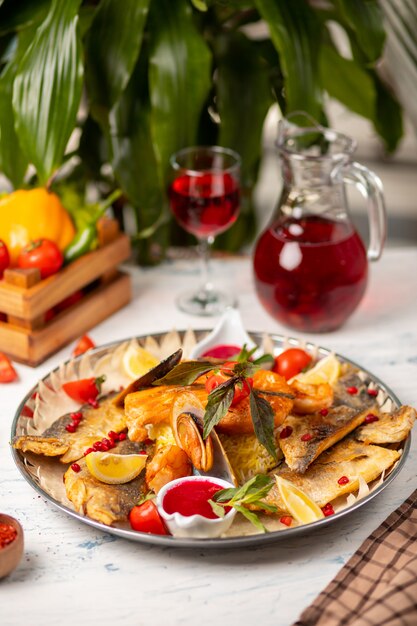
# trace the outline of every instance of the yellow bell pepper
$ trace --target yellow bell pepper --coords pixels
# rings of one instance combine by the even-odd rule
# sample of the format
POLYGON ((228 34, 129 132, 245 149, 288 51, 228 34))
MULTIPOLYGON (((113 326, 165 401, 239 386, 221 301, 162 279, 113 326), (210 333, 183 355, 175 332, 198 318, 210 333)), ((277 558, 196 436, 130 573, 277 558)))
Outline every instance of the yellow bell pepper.
POLYGON ((75 229, 70 217, 56 194, 49 192, 44 188, 37 188, 30 190, 18 190, 0 199, 0 237, 6 244, 10 253, 11 265, 15 264, 21 249, 34 239, 45 238, 54 241, 62 251, 71 241, 75 234, 75 229))

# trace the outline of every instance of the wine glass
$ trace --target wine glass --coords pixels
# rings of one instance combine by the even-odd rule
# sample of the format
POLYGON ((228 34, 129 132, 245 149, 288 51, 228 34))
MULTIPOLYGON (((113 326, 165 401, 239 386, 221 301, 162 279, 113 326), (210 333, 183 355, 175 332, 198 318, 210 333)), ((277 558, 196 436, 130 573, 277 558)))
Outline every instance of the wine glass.
POLYGON ((203 284, 198 289, 181 294, 177 301, 179 308, 188 313, 207 316, 220 314, 227 308, 236 304, 236 298, 230 293, 224 293, 214 288, 209 277, 209 266, 210 248, 214 241, 216 235, 228 229, 237 220, 240 204, 240 189, 239 185, 240 163, 240 156, 232 150, 216 146, 198 146, 185 148, 173 154, 170 161, 174 176, 169 192, 171 210, 179 224, 188 232, 197 237, 199 244, 199 252, 202 264, 203 284))

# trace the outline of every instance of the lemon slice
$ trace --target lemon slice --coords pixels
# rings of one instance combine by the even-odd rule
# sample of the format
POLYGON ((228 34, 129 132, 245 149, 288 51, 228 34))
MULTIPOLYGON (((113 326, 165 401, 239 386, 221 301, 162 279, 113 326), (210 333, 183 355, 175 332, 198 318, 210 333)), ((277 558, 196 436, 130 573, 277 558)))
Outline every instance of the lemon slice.
POLYGON ((90 473, 99 481, 109 484, 122 484, 130 481, 138 476, 145 466, 148 455, 133 454, 125 455, 121 455, 105 452, 92 452, 85 457, 87 467, 90 473))
POLYGON ((307 524, 318 520, 324 517, 324 515, 322 511, 315 502, 308 497, 303 491, 294 485, 294 484, 279 476, 275 475, 275 477, 279 492, 287 510, 297 521, 303 524, 307 524))
POLYGON ((296 379, 304 383, 315 384, 327 383, 333 385, 338 379, 340 375, 341 367, 339 362, 335 355, 331 354, 326 357, 318 361, 314 367, 304 373, 297 374, 292 380, 296 379))
POLYGON ((126 351, 122 360, 124 369, 127 375, 132 379, 136 379, 142 376, 159 363, 159 360, 146 350, 139 346, 131 345, 126 351))

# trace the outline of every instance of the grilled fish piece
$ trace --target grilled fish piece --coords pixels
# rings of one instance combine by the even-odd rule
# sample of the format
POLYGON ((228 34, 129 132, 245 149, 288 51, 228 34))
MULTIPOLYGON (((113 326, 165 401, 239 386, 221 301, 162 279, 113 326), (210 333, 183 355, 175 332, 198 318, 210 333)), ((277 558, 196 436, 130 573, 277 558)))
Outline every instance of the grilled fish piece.
MULTIPOLYGON (((101 482, 93 477, 87 469, 85 458, 78 461, 81 470, 75 473, 70 466, 64 475, 65 487, 68 499, 74 504, 76 511, 109 526, 115 522, 127 520, 129 512, 138 501, 148 490, 145 483, 144 472, 130 482, 124 484, 112 485, 101 482)), ((120 443, 111 452, 117 454, 136 454, 145 449, 143 445, 126 440, 120 443)))
POLYGON ((60 456, 61 463, 70 463, 82 457, 85 450, 98 440, 107 436, 109 431, 119 432, 126 428, 126 423, 123 410, 113 405, 111 397, 100 402, 99 407, 95 409, 86 404, 80 408, 83 417, 76 431, 72 433, 66 430, 66 426, 73 421, 69 413, 59 418, 39 436, 19 436, 14 438, 13 447, 20 450, 46 456, 60 456))
MULTIPOLYGON (((170 423, 171 409, 177 395, 186 392, 191 392, 197 397, 199 402, 206 407, 208 395, 204 385, 205 376, 201 376, 194 384, 185 386, 167 385, 141 390, 128 395, 124 401, 126 420, 129 431, 129 438, 134 441, 144 441, 148 436, 145 426, 149 424, 170 423)), ((264 395, 273 408, 275 428, 280 426, 292 408, 293 404, 291 390, 284 378, 273 372, 259 369, 253 376, 253 387, 264 395)), ((251 418, 249 398, 245 398, 234 407, 229 410, 216 427, 217 432, 233 435, 254 433, 253 423, 251 418)))
POLYGON ((287 464, 290 469, 303 474, 311 464, 323 452, 339 441, 364 422, 365 417, 369 414, 369 408, 359 411, 355 408, 341 405, 328 409, 327 415, 316 413, 311 415, 297 416, 291 415, 287 417, 284 423, 285 428, 289 427, 293 430, 288 437, 278 439, 287 464))
MULTIPOLYGON (((338 497, 356 491, 359 487, 359 474, 368 483, 379 477, 383 471, 389 469, 401 455, 398 451, 374 445, 368 445, 349 439, 339 443, 330 450, 323 453, 307 470, 304 474, 297 473, 285 466, 277 471, 271 472, 288 480, 305 492, 318 506, 322 507, 338 497), (341 485, 337 482, 342 476, 348 478, 348 482, 341 485)), ((274 485, 265 500, 268 504, 275 504, 281 512, 286 510, 276 485, 274 485)))
POLYGON ((378 421, 363 425, 355 431, 354 435, 357 440, 367 443, 380 444, 398 443, 402 441, 407 437, 413 426, 416 416, 416 411, 411 407, 407 406, 403 406, 397 410, 391 413, 380 413, 374 412, 378 417, 378 421))
POLYGON ((354 372, 350 371, 340 378, 333 387, 334 393, 333 406, 345 406, 358 410, 356 411, 363 410, 366 408, 370 409, 375 403, 375 397, 368 395, 368 385, 354 372), (347 390, 352 388, 356 388, 358 392, 352 393, 347 390))

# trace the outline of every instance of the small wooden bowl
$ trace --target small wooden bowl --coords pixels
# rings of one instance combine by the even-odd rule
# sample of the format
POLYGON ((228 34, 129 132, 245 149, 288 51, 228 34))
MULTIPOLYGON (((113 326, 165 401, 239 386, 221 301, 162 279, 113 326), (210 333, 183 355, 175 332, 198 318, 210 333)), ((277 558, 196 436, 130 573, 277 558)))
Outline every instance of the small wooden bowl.
POLYGON ((17 532, 16 538, 8 545, 0 549, 0 579, 8 575, 16 568, 20 561, 23 554, 24 543, 23 534, 23 530, 19 522, 14 518, 5 514, 0 514, 0 524, 7 524, 13 526, 17 532))

